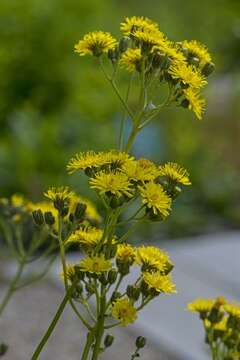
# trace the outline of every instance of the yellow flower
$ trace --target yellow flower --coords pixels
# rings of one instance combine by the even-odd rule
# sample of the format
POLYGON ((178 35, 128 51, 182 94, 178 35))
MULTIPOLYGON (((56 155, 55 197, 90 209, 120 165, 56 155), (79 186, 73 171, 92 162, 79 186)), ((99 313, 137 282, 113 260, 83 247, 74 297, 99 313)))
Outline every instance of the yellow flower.
POLYGON ((180 167, 177 163, 169 162, 165 164, 160 166, 159 169, 159 175, 167 177, 169 180, 180 184, 187 185, 191 185, 188 172, 184 168, 180 167))
POLYGON ((112 317, 120 321, 122 326, 125 326, 131 323, 135 322, 135 321, 137 318, 137 311, 127 298, 123 298, 115 301, 112 308, 112 317))
POLYGON ((27 201, 26 199, 23 195, 19 194, 13 194, 11 197, 11 204, 15 207, 24 207, 26 205, 27 201))
POLYGON ((129 244, 120 244, 117 246, 117 250, 116 257, 119 261, 124 262, 128 262, 132 263, 135 259, 136 255, 136 251, 134 247, 133 247, 129 244))
POLYGON ((80 56, 88 55, 99 56, 103 54, 101 53, 106 53, 111 49, 115 48, 115 47, 117 43, 116 39, 112 37, 112 35, 108 32, 98 31, 94 31, 84 35, 83 39, 78 42, 75 46, 75 52, 79 53, 80 56))
POLYGON ((204 299, 198 298, 200 299, 197 299, 191 303, 188 304, 188 310, 190 311, 202 313, 206 313, 211 311, 215 303, 215 300, 213 299, 204 299))
POLYGON ((66 244, 69 243, 77 243, 82 245, 93 246, 97 245, 101 239, 103 234, 103 231, 94 227, 84 227, 77 230, 70 235, 66 242, 66 244))
POLYGON ((73 196, 73 192, 67 187, 63 187, 63 186, 61 187, 51 187, 45 194, 44 192, 45 197, 46 197, 54 202, 58 201, 67 202, 71 200, 69 199, 73 196))
POLYGON ((137 249, 136 254, 136 263, 143 266, 144 269, 151 270, 157 270, 161 272, 164 272, 167 268, 169 264, 171 264, 168 254, 159 248, 152 246, 142 246, 137 249))
POLYGON ((159 53, 169 58, 176 63, 178 62, 181 63, 185 63, 186 61, 186 60, 182 52, 177 49, 179 48, 176 48, 175 44, 166 39, 162 39, 160 42, 160 39, 157 45, 153 47, 152 52, 161 52, 159 53))
POLYGON ((232 303, 234 304, 228 304, 224 305, 224 309, 227 313, 233 317, 240 319, 240 305, 235 303, 236 304, 232 303))
POLYGON ((103 154, 102 152, 96 153, 93 151, 88 151, 90 152, 76 154, 69 162, 67 166, 67 169, 69 173, 73 173, 77 170, 85 170, 89 168, 97 168, 101 166, 105 163, 103 158, 103 154))
POLYGON ((93 178, 90 179, 90 187, 94 189, 98 190, 101 195, 103 194, 110 193, 116 196, 116 197, 120 197, 123 195, 129 197, 133 196, 130 182, 127 176, 124 174, 120 172, 110 172, 108 173, 101 171, 93 178))
POLYGON ((90 273, 101 274, 102 272, 106 272, 110 270, 112 268, 112 264, 110 260, 106 260, 103 254, 98 256, 89 256, 85 257, 81 262, 80 260, 80 267, 81 271, 85 272, 85 271, 90 273))
POLYGON ((212 61, 211 57, 206 46, 195 40, 188 41, 186 40, 182 42, 182 46, 188 50, 190 56, 196 57, 198 58, 200 62, 199 64, 201 68, 208 63, 211 63, 212 61))
POLYGON ((207 328, 213 328, 215 330, 224 332, 224 331, 228 330, 227 326, 227 322, 228 318, 226 317, 224 317, 220 322, 216 323, 212 323, 207 319, 204 320, 204 323, 207 328))
POLYGON ((143 186, 139 186, 139 188, 141 195, 143 204, 145 204, 148 209, 151 209, 154 215, 161 215, 166 218, 169 214, 171 209, 172 200, 171 199, 166 193, 161 185, 153 182, 148 182, 150 183, 147 183, 143 186))
POLYGON ((138 30, 133 33, 134 39, 135 39, 139 42, 148 47, 148 49, 150 49, 164 39, 164 34, 159 31, 148 31, 138 30))
POLYGON ((96 153, 92 151, 88 151, 90 152, 76 154, 69 162, 67 166, 67 169, 69 173, 73 173, 77 170, 96 169, 98 169, 97 170, 103 166, 108 165, 114 165, 115 167, 120 166, 130 158, 128 154, 124 152, 120 152, 116 150, 110 150, 112 151, 104 152, 100 152, 96 153))
POLYGON ((165 293, 176 293, 176 289, 175 285, 172 281, 170 277, 171 276, 166 276, 162 275, 158 272, 147 272, 143 274, 143 279, 145 283, 150 287, 148 288, 154 289, 158 292, 165 293))
POLYGON ((206 79, 202 76, 200 72, 191 65, 188 65, 182 62, 174 62, 170 67, 168 71, 172 78, 181 81, 184 85, 189 86, 193 88, 200 88, 207 84, 207 83, 206 79))
POLYGON ((130 72, 138 71, 142 71, 141 70, 142 65, 143 57, 141 53, 141 50, 137 48, 137 49, 128 48, 123 54, 119 62, 120 65, 130 72))
POLYGON ((143 182, 154 180, 159 176, 159 171, 154 163, 146 159, 142 158, 143 159, 135 160, 131 160, 126 162, 122 167, 122 171, 127 175, 129 179, 136 181, 143 182))
POLYGON ((197 90, 190 88, 186 88, 188 89, 183 89, 183 93, 187 102, 187 105, 188 109, 192 110, 195 114, 198 119, 201 120, 204 112, 205 108, 206 101, 204 99, 200 98, 199 93, 197 90))
POLYGON ((158 29, 158 24, 149 19, 145 17, 140 17, 134 16, 132 17, 127 17, 123 20, 125 21, 121 23, 120 28, 123 33, 123 34, 128 36, 132 34, 138 30, 145 31, 157 31, 158 29))

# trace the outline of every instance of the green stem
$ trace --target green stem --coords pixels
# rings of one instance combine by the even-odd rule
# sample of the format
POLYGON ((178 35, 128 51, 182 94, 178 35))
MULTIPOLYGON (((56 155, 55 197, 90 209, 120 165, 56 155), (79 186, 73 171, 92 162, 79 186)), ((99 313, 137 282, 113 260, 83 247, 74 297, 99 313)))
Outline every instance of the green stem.
MULTIPOLYGON (((125 109, 121 121, 120 129, 119 142, 119 147, 120 151, 122 150, 124 141, 125 121, 126 123, 127 115, 126 117, 127 113, 125 109)), ((134 75, 131 75, 128 86, 126 94, 125 103, 128 104, 128 101, 131 87, 133 76, 134 75)))
POLYGON ((88 358, 89 352, 94 339, 94 335, 92 331, 87 334, 87 338, 84 349, 81 359, 82 360, 87 360, 88 358))
POLYGON ((95 342, 93 350, 92 359, 92 360, 96 360, 98 359, 99 351, 100 353, 101 342, 104 332, 105 311, 106 303, 106 297, 104 287, 102 286, 101 296, 100 301, 100 311, 97 324, 95 336, 95 342))
POLYGON ((0 315, 2 314, 7 305, 16 289, 16 286, 21 277, 25 265, 24 261, 20 262, 16 273, 10 284, 10 285, 6 293, 0 306, 0 315))
POLYGON ((66 305, 68 301, 69 293, 66 293, 60 305, 59 306, 57 311, 51 323, 43 337, 36 349, 31 359, 31 360, 35 360, 39 358, 39 356, 47 342, 53 331, 58 321, 61 316, 66 305))

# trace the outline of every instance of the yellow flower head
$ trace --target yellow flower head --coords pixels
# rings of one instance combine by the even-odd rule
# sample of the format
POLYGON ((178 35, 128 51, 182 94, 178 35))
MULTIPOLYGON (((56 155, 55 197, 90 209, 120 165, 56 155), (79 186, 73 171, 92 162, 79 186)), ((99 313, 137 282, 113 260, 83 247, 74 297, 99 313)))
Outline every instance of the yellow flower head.
POLYGON ((133 247, 129 244, 120 244, 117 246, 117 250, 116 257, 119 261, 123 262, 127 262, 132 263, 135 259, 136 255, 136 251, 134 247, 133 247))
POLYGON ((143 279, 150 289, 153 289, 160 293, 176 293, 176 289, 175 285, 172 281, 170 277, 171 276, 166 276, 162 275, 158 272, 147 272, 143 274, 143 279))
POLYGON ((128 298, 123 298, 115 301, 112 308, 112 317, 120 321, 122 326, 126 326, 131 323, 135 322, 135 321, 137 318, 137 311, 134 307, 130 302, 128 298))
POLYGON ((189 53, 190 56, 197 57, 199 60, 199 64, 201 68, 208 63, 211 63, 212 61, 211 57, 206 46, 195 40, 188 41, 186 40, 182 42, 182 44, 183 48, 187 49, 189 53))
POLYGON ((46 197, 54 202, 60 201, 63 202, 69 202, 72 196, 74 195, 72 191, 70 191, 69 187, 65 187, 61 186, 63 187, 51 187, 45 194, 44 192, 45 197, 46 197))
POLYGON ((200 88, 207 84, 207 81, 195 67, 191 65, 188 65, 182 62, 174 62, 170 67, 168 71, 172 78, 181 81, 184 85, 189 86, 196 89, 200 88))
POLYGON ((216 323, 214 323, 214 324, 207 319, 204 320, 204 323, 207 328, 213 328, 215 330, 223 332, 229 329, 227 327, 227 322, 228 318, 226 317, 225 316, 222 320, 216 323))
POLYGON ((136 49, 128 48, 123 54, 119 62, 120 65, 130 72, 138 71, 142 71, 141 70, 142 65, 143 57, 141 53, 141 50, 137 48, 136 49))
POLYGON ((188 172, 184 168, 180 167, 177 163, 169 162, 159 167, 159 175, 167 177, 169 180, 180 184, 187 185, 191 185, 188 172))
POLYGON ((104 163, 103 154, 102 152, 96 153, 93 151, 88 151, 90 152, 76 154, 69 162, 67 166, 67 169, 69 173, 73 173, 77 170, 85 170, 89 168, 97 168, 103 165, 104 163))
POLYGON ((192 110, 195 114, 198 119, 201 120, 204 112, 205 108, 206 101, 200 97, 199 92, 196 90, 189 87, 190 88, 184 89, 183 88, 183 93, 185 98, 187 101, 187 105, 188 109, 192 110))
POLYGON ((81 245, 86 245, 91 247, 97 245, 101 239, 103 234, 103 231, 94 227, 92 227, 88 226, 90 227, 81 228, 72 233, 68 239, 67 239, 66 243, 77 243, 81 245))
POLYGON ((112 264, 110 260, 105 259, 104 255, 101 255, 97 256, 89 256, 85 257, 81 262, 80 260, 80 267, 81 271, 86 272, 98 274, 101 274, 102 272, 106 272, 110 270, 112 268, 112 264))
POLYGON ((138 30, 151 32, 152 31, 157 31, 158 29, 158 24, 149 19, 145 17, 142 17, 134 16, 132 17, 127 17, 123 20, 125 21, 121 23, 120 28, 123 33, 123 34, 128 36, 133 34, 134 33, 138 30))
POLYGON ((201 313, 206 313, 211 311, 215 303, 215 300, 213 299, 197 299, 191 303, 188 304, 188 310, 191 311, 201 313))
POLYGON ((152 246, 142 246, 137 249, 136 254, 136 263, 143 266, 144 269, 151 270, 157 270, 161 272, 164 272, 167 268, 170 263, 171 263, 168 254, 159 248, 152 246))
POLYGON ((128 176, 128 178, 134 181, 143 183, 148 181, 152 181, 156 179, 159 175, 159 171, 155 164, 149 160, 142 158, 143 159, 127 161, 122 167, 122 171, 128 176))
POLYGON ((123 195, 130 197, 132 196, 132 191, 130 182, 127 176, 124 174, 120 172, 111 172, 107 173, 103 171, 97 173, 95 177, 90 179, 90 187, 94 189, 98 190, 101 195, 103 194, 110 193, 113 195, 117 197, 121 197, 123 195))
POLYGON ((108 32, 98 31, 94 31, 84 35, 83 39, 78 42, 75 46, 75 52, 79 53, 80 56, 88 55, 99 56, 103 54, 108 52, 108 50, 115 48, 115 47, 117 43, 116 39, 112 37, 112 35, 108 32))
POLYGON ((106 165, 112 165, 110 166, 115 168, 115 169, 120 167, 128 161, 132 159, 133 159, 129 154, 115 150, 110 150, 112 151, 102 153, 103 158, 105 166, 106 165))
POLYGON ((151 209, 154 215, 159 215, 159 214, 164 217, 168 216, 171 210, 171 206, 172 202, 171 198, 167 195, 162 186, 153 182, 148 182, 150 183, 147 183, 143 186, 139 186, 139 188, 141 195, 143 204, 145 204, 148 209, 151 209))
POLYGON ((136 30, 133 35, 135 40, 136 40, 140 43, 146 46, 148 46, 149 49, 154 46, 158 44, 160 42, 164 40, 164 34, 159 31, 150 31, 136 30))
POLYGON ((27 201, 26 199, 23 195, 19 194, 13 194, 11 197, 11 204, 15 207, 24 207, 26 205, 27 201))
POLYGON ((226 304, 224 305, 224 309, 229 315, 238 319, 240 319, 240 305, 238 304, 234 304, 235 303, 231 304, 226 304))
POLYGON ((176 63, 178 62, 181 63, 186 63, 186 60, 182 52, 177 48, 176 48, 175 44, 166 39, 161 39, 163 40, 159 40, 157 45, 153 47, 152 52, 161 52, 159 53, 169 58, 176 63))

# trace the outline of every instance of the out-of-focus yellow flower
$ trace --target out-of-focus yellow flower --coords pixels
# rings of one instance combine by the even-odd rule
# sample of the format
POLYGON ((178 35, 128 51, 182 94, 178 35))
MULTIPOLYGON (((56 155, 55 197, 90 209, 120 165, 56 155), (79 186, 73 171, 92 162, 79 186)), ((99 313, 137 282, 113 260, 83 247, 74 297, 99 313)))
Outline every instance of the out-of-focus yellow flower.
POLYGON ((155 215, 159 215, 159 214, 164 217, 168 216, 171 210, 171 206, 172 202, 171 198, 166 193, 161 185, 153 182, 148 182, 150 183, 147 183, 143 186, 139 186, 139 188, 141 195, 143 204, 145 204, 147 208, 152 210, 154 214, 155 215))
POLYGON ((155 289, 157 292, 162 293, 176 293, 176 289, 175 285, 172 281, 169 275, 167 276, 162 275, 158 272, 146 272, 145 274, 144 272, 143 278, 144 282, 148 285, 150 289, 155 289))
POLYGON ((143 61, 143 57, 139 48, 134 49, 130 48, 128 48, 123 54, 119 62, 120 66, 124 67, 124 68, 130 72, 139 71, 141 71, 143 61))
POLYGON ((186 170, 176 163, 170 162, 160 166, 159 169, 159 176, 163 176, 167 177, 170 181, 180 184, 187 185, 191 185, 191 184, 187 170, 186 170))
POLYGON ((131 323, 135 322, 135 321, 137 318, 137 311, 134 307, 130 302, 128 298, 123 298, 115 301, 112 308, 112 317, 120 321, 122 326, 126 326, 131 323))
POLYGON ((101 171, 93 178, 90 179, 90 187, 99 191, 100 195, 102 195, 108 193, 112 193, 110 194, 117 196, 115 197, 120 197, 124 195, 128 197, 132 197, 133 193, 132 192, 131 184, 127 176, 124 174, 120 172, 111 172, 107 173, 103 171, 101 171))
POLYGON ((98 274, 109 271, 112 267, 112 264, 110 260, 105 259, 104 255, 102 254, 98 256, 89 256, 85 257, 81 262, 80 260, 80 267, 81 271, 86 272, 98 274))
POLYGON ((186 86, 192 87, 193 88, 198 89, 202 87, 207 84, 206 80, 201 74, 194 66, 185 64, 185 63, 176 61, 172 64, 169 69, 168 72, 172 77, 172 78, 180 81, 186 86))
POLYGON ((233 317, 240 319, 240 306, 239 304, 229 303, 224 305, 224 309, 227 313, 233 317))
POLYGON ((27 201, 25 197, 21 194, 13 194, 11 197, 11 204, 15 207, 24 207, 26 205, 27 201))
POLYGON ((94 227, 84 227, 86 228, 81 228, 72 233, 67 240, 66 243, 77 243, 81 245, 94 246, 96 246, 102 238, 103 232, 101 229, 98 229, 94 227))
POLYGON ((164 251, 159 248, 152 246, 142 246, 138 248, 137 247, 136 256, 136 263, 143 266, 144 269, 153 270, 157 270, 161 272, 164 272, 168 266, 169 263, 171 263, 168 254, 164 251))
POLYGON ((203 313, 208 312, 210 312, 213 307, 215 303, 215 300, 213 299, 204 299, 198 298, 200 299, 197 299, 191 303, 188 304, 188 310, 195 312, 203 313))
POLYGON ((133 34, 134 33, 138 30, 151 32, 152 31, 157 31, 158 29, 158 24, 149 19, 145 17, 142 17, 135 16, 131 17, 127 17, 123 20, 125 21, 121 23, 120 28, 123 33, 123 34, 128 36, 133 34))
POLYGON ((200 67, 204 67, 207 63, 211 63, 212 61, 211 57, 206 46, 195 40, 188 41, 186 40, 182 42, 182 44, 183 48, 187 49, 189 53, 190 56, 196 57, 199 59, 199 63, 200 67))
POLYGON ((205 99, 201 98, 198 91, 199 90, 193 89, 189 87, 190 88, 184 89, 183 88, 183 93, 187 102, 186 104, 187 108, 193 111, 198 119, 201 120, 204 112, 206 103, 205 99))
POLYGON ((59 201, 64 201, 62 202, 68 201, 66 202, 70 201, 71 196, 73 196, 74 195, 72 191, 70 191, 69 187, 65 187, 61 186, 63 187, 51 187, 48 191, 44 193, 45 197, 46 197, 54 202, 59 201))
POLYGON ((83 39, 78 42, 75 46, 75 52, 79 53, 80 56, 89 55, 97 56, 97 57, 103 54, 103 53, 107 53, 109 50, 114 49, 117 43, 116 39, 112 37, 112 35, 108 32, 98 31, 94 31, 84 35, 83 39))

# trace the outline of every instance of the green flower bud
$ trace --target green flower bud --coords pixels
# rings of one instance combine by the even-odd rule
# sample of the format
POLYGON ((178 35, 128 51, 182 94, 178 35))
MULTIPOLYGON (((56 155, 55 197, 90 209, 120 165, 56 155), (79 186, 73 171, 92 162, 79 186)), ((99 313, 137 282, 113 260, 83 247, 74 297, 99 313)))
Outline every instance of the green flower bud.
POLYGON ((130 44, 131 40, 129 37, 123 36, 125 37, 123 37, 120 39, 118 48, 120 53, 121 53, 125 52, 128 48, 130 44))
POLYGON ((124 262, 124 263, 120 261, 117 258, 116 262, 118 269, 119 273, 124 276, 125 274, 126 276, 129 272, 129 268, 130 268, 129 264, 124 262))
POLYGON ((110 49, 108 52, 108 57, 111 61, 113 63, 117 62, 117 61, 119 57, 119 53, 117 48, 113 49, 110 49))
POLYGON ((88 294, 91 295, 93 294, 95 290, 94 291, 94 287, 91 283, 87 283, 85 286, 85 288, 88 294))
POLYGON ((121 293, 117 291, 114 291, 112 294, 111 298, 111 302, 112 302, 116 301, 120 296, 121 298, 121 293))
POLYGON ((208 63, 206 64, 205 64, 201 71, 204 76, 208 76, 214 71, 215 67, 216 66, 212 63, 208 63))
POLYGON ((113 344, 114 340, 114 337, 108 334, 107 334, 104 340, 104 343, 105 347, 109 347, 113 344))
POLYGON ((78 220, 82 220, 84 216, 85 212, 87 208, 87 205, 82 203, 77 203, 76 208, 74 214, 75 218, 78 220))
POLYGON ((64 217, 68 214, 69 208, 68 206, 64 206, 63 208, 59 209, 59 212, 62 217, 64 217))
POLYGON ((139 349, 144 347, 146 344, 146 338, 141 336, 138 336, 135 343, 137 348, 139 349))
POLYGON ((112 284, 116 281, 117 277, 117 271, 113 269, 108 272, 108 277, 107 279, 109 284, 112 284))
POLYGON ((128 297, 133 300, 136 301, 139 299, 140 293, 141 293, 140 288, 130 285, 128 285, 127 288, 126 292, 128 297))
POLYGON ((36 225, 41 226, 44 224, 44 219, 42 211, 39 208, 38 210, 34 210, 32 213, 32 216, 34 221, 36 225))
POLYGON ((107 275, 103 273, 99 276, 99 280, 103 285, 107 285, 108 284, 108 280, 106 276, 107 275))
POLYGON ((46 212, 44 214, 45 223, 50 226, 51 226, 55 223, 55 219, 53 215, 50 211, 46 212))

